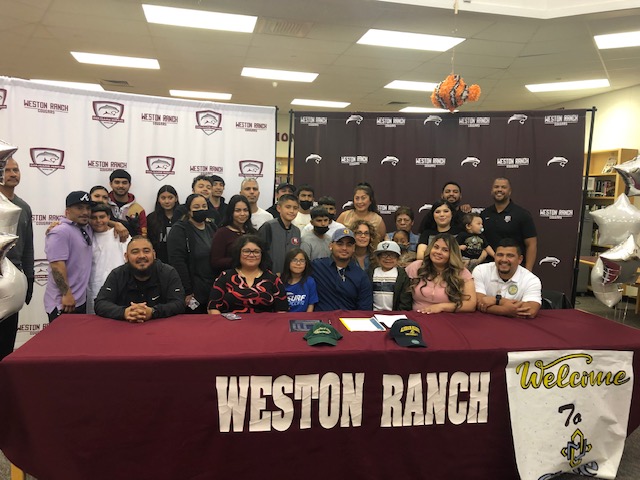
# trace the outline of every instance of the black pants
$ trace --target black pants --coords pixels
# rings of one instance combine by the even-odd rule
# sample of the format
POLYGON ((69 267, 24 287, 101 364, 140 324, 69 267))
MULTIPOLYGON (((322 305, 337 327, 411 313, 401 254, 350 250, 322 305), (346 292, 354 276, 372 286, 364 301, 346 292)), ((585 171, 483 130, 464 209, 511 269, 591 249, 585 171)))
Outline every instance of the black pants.
POLYGON ((0 361, 9 354, 13 352, 17 333, 18 323, 18 314, 17 312, 0 321, 0 361))
MULTIPOLYGON (((63 312, 59 311, 56 306, 52 312, 48 313, 49 323, 51 323, 59 316, 65 312, 63 312)), ((74 311, 70 313, 73 314, 86 314, 86 303, 84 304, 76 307, 74 311)))

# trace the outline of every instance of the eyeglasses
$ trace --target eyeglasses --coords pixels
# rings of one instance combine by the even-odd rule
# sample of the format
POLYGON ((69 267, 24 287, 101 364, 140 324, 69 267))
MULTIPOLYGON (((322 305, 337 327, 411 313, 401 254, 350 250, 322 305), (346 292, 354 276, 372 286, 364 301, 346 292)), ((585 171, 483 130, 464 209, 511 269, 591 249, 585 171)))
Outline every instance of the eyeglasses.
POLYGON ((84 239, 88 246, 92 246, 92 241, 88 234, 83 228, 79 228, 81 232, 84 239))
POLYGON ((370 232, 366 231, 368 232, 360 231, 358 231, 354 233, 356 234, 354 235, 359 236, 370 236, 370 232))
POLYGON ((379 254, 379 257, 384 258, 397 258, 398 256, 396 253, 392 252, 384 252, 379 254))
POLYGON ((291 260, 291 263, 298 264, 306 264, 306 260, 304 259, 295 259, 295 258, 291 260))
POLYGON ((256 250, 242 249, 241 252, 243 256, 248 257, 257 257, 261 256, 261 250, 256 250))

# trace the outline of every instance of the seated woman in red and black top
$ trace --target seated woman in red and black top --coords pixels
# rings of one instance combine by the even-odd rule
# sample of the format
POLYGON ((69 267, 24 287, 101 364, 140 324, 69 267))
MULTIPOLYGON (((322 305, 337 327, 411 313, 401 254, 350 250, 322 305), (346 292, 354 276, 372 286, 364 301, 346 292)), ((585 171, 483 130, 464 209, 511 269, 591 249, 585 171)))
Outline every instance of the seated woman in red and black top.
POLYGON ((289 307, 286 291, 283 282, 267 268, 269 261, 264 244, 260 238, 254 235, 243 235, 237 239, 233 249, 233 268, 223 271, 214 283, 209 298, 208 313, 215 314, 232 312, 237 313, 253 313, 287 311, 289 307))

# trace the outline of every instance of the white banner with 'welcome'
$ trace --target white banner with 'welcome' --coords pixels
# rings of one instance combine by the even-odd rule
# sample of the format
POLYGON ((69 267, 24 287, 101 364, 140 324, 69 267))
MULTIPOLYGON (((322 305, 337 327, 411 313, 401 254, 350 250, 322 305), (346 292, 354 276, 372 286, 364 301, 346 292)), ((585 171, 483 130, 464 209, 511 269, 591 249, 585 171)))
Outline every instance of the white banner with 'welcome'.
POLYGON ((615 478, 624 447, 633 388, 633 352, 616 351, 553 350, 551 351, 509 352, 506 376, 514 448, 518 469, 522 480, 548 480, 563 472, 571 472, 586 476, 611 479, 615 478))

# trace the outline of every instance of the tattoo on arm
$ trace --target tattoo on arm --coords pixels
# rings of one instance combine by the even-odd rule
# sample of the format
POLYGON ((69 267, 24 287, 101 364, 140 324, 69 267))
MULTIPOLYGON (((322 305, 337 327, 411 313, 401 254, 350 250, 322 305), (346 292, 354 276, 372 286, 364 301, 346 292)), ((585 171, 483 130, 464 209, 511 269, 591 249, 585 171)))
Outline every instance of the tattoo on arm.
POLYGON ((60 272, 56 269, 51 270, 53 274, 53 278, 57 287, 62 295, 64 295, 68 292, 69 288, 69 287, 64 277, 61 272, 60 272))

